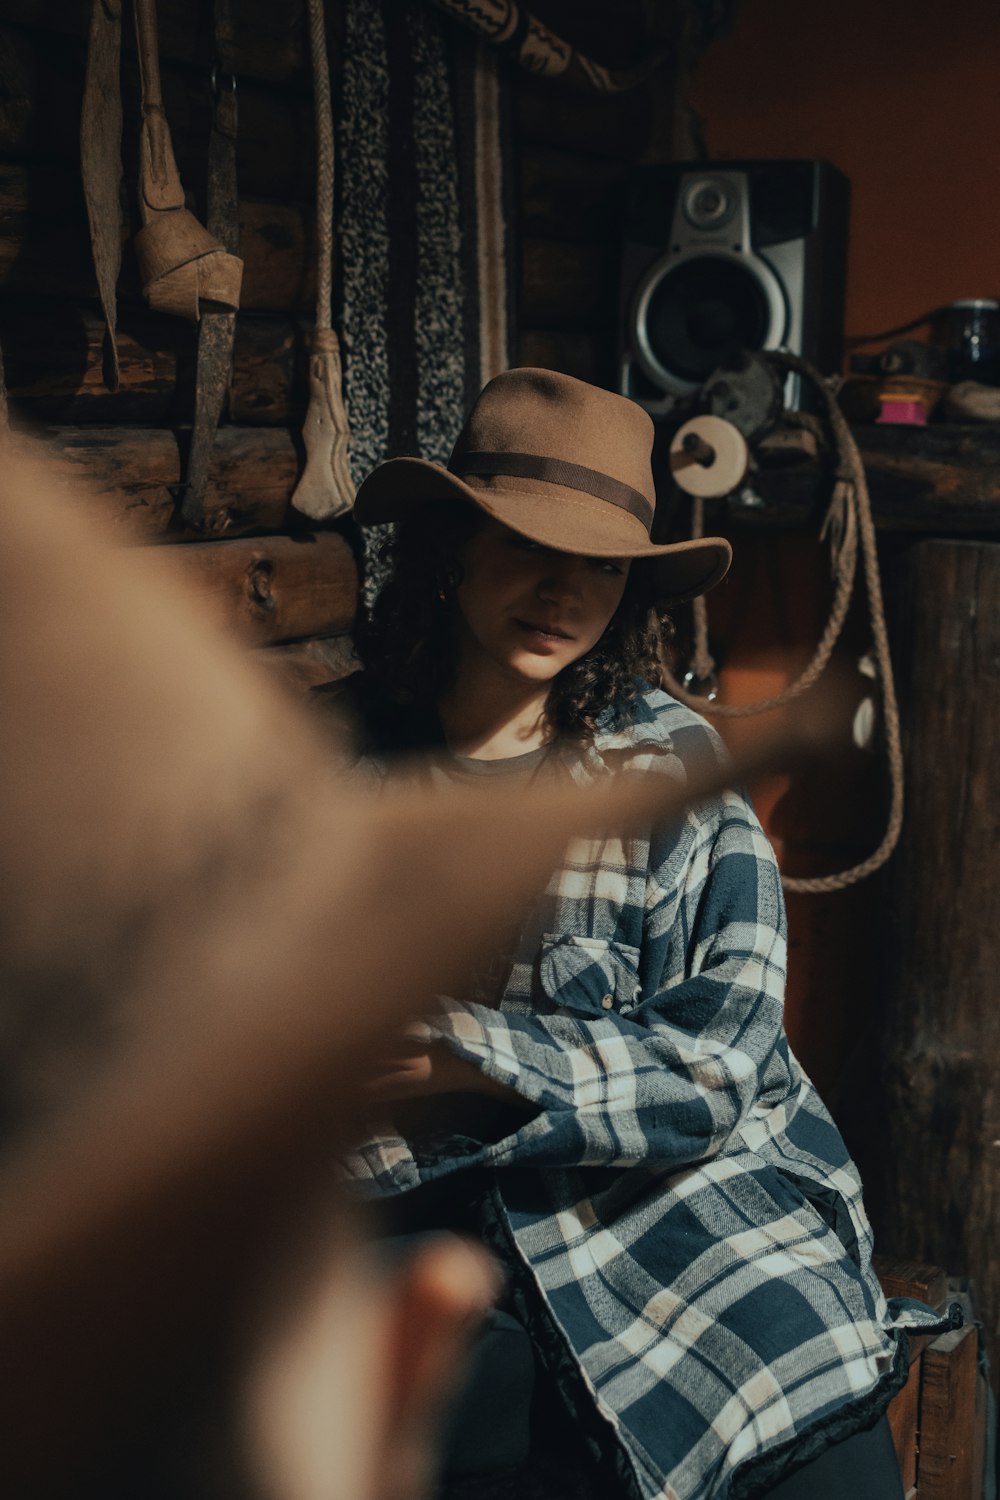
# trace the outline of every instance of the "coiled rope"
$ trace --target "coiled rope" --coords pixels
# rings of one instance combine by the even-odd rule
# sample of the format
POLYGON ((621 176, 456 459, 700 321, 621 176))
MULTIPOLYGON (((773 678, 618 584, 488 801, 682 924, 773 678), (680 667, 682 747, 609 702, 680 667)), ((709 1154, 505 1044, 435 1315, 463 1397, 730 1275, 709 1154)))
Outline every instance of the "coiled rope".
MULTIPOLYGON (((806 377, 821 392, 837 455, 835 485, 820 535, 830 543, 835 592, 829 618, 813 656, 801 674, 781 692, 748 705, 723 705, 687 691, 668 671, 664 675, 672 695, 703 714, 736 719, 775 710, 793 702, 815 684, 827 666, 846 619, 856 579, 859 544, 862 556, 876 669, 883 707, 883 733, 890 780, 890 805, 884 837, 867 859, 837 874, 810 878, 781 877, 785 890, 798 893, 817 893, 841 890, 869 876, 884 865, 898 844, 904 812, 904 769, 899 715, 885 618, 875 530, 864 467, 852 433, 829 383, 811 363, 793 354, 782 352, 767 356, 778 366, 806 377)), ((694 647, 689 678, 704 682, 712 680, 716 666, 708 647, 707 612, 704 597, 694 600, 694 647)), ((704 534, 704 501, 695 497, 692 532, 695 538, 704 534)))

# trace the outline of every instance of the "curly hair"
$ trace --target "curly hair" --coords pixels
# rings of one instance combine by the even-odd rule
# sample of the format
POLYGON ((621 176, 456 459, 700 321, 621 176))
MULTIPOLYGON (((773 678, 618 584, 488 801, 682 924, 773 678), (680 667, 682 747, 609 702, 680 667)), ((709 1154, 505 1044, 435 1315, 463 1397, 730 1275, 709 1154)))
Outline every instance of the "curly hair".
MULTIPOLYGON (((455 670, 454 595, 462 576, 462 554, 467 543, 483 523, 483 512, 463 501, 443 500, 425 503, 414 516, 400 523, 382 546, 382 555, 389 567, 389 576, 376 600, 370 618, 359 621, 356 644, 361 661, 393 701, 402 704, 427 706, 436 703, 452 684, 455 670)), ((632 564, 620 604, 600 640, 583 656, 565 668, 552 682, 547 707, 552 726, 560 736, 589 741, 601 720, 617 728, 626 720, 630 704, 645 687, 662 685, 665 643, 673 634, 669 620, 656 607, 652 569, 641 559, 632 564)))

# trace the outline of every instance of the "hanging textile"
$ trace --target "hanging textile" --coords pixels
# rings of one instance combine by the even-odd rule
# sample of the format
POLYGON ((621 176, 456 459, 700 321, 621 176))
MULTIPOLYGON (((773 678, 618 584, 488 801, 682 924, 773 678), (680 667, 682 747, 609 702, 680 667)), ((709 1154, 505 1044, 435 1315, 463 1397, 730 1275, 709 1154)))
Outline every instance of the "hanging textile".
MULTIPOLYGON (((344 79, 339 130, 342 196, 338 226, 342 279, 342 339, 346 406, 351 415, 351 467, 355 483, 384 458, 407 453, 445 463, 467 407, 486 379, 510 363, 513 322, 510 299, 511 204, 506 94, 492 54, 446 22, 420 0, 347 0, 344 79)), ((376 541, 370 542, 365 597, 370 602, 379 583, 376 541)))

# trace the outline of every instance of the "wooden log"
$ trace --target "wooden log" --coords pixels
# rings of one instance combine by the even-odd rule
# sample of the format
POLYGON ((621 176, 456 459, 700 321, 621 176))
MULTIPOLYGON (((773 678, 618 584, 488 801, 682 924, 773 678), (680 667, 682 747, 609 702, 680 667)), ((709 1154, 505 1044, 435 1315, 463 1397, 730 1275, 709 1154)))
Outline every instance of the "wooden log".
MULTIPOLYGON (((117 336, 121 383, 114 395, 104 385, 102 371, 103 322, 95 306, 67 299, 26 297, 0 298, 0 318, 8 393, 15 410, 31 421, 61 424, 114 423, 166 424, 190 422, 193 409, 198 329, 182 320, 164 317, 132 305, 122 313, 117 336)), ((308 322, 242 312, 237 316, 229 416, 236 424, 301 426, 307 404, 308 322)))
MULTIPOLYGON (((242 0, 236 19, 236 68, 239 76, 284 83, 302 84, 308 80, 308 35, 306 29, 304 0, 288 0, 277 7, 266 0, 242 0)), ((210 29, 204 24, 204 12, 195 0, 178 0, 159 8, 158 37, 161 58, 204 69, 210 67, 213 47, 210 29)), ((4 0, 3 19, 17 26, 29 28, 45 36, 53 34, 61 38, 86 38, 89 9, 83 5, 51 5, 42 0, 4 0)), ((123 48, 128 58, 134 55, 134 41, 129 24, 123 27, 123 48)), ((331 0, 331 24, 337 25, 342 7, 338 0, 331 0)))
MULTIPOLYGON (((650 86, 617 95, 588 94, 521 74, 516 81, 514 112, 515 128, 519 142, 545 145, 577 153, 584 157, 624 162, 638 162, 649 146, 654 114, 651 103, 650 86)), ((658 86, 669 87, 669 82, 661 79, 658 86)))
POLYGON ((604 241, 615 229, 615 209, 627 168, 619 161, 587 159, 575 153, 538 145, 523 147, 519 157, 521 232, 527 236, 582 241, 604 241))
POLYGON ((934 1340, 923 1352, 920 1412, 920 1440, 918 1486, 921 1500, 981 1500, 983 1476, 975 1461, 979 1458, 977 1436, 977 1337, 975 1328, 968 1325, 934 1340))
POLYGON ((602 372, 597 340, 591 334, 552 330, 524 329, 520 332, 518 344, 518 362, 522 365, 556 370, 593 383, 601 383, 602 372))
MULTIPOLYGON (((182 458, 177 436, 167 429, 99 428, 42 428, 41 437, 48 457, 69 476, 79 481, 81 470, 90 482, 87 491, 96 512, 121 533, 124 541, 139 542, 165 540, 178 535, 177 497, 182 475, 182 458)), ((284 430, 222 427, 217 434, 209 471, 206 508, 214 534, 236 535, 251 531, 277 531, 284 526, 299 467, 298 451, 290 433, 284 430)))
MULTIPOLYGON (((876 524, 885 531, 958 536, 987 536, 1000 534, 1000 429, 990 426, 955 426, 934 424, 922 429, 881 426, 856 426, 854 432, 865 467, 876 524)), ((831 496, 832 479, 828 465, 809 464, 762 466, 752 485, 766 503, 761 509, 731 506, 732 518, 746 525, 818 526, 831 496)))
POLYGON ((237 539, 177 546, 170 550, 192 587, 211 602, 221 621, 257 645, 306 637, 342 634, 351 628, 355 614, 358 583, 357 567, 350 546, 339 533, 327 532, 308 535, 237 539))
POLYGON ((354 653, 353 639, 349 634, 256 648, 253 654, 255 661, 277 677, 295 696, 302 697, 317 688, 341 682, 359 670, 359 663, 354 653))
POLYGON ((883 909, 892 916, 883 929, 885 1015, 871 1049, 883 1058, 884 1129, 872 1132, 880 1151, 869 1177, 877 1237, 884 1249, 947 1266, 957 1275, 968 1275, 976 1287, 994 1370, 1000 1366, 1000 1254, 995 1227, 1000 1220, 1000 1010, 996 1003, 1000 955, 1000 885, 995 876, 1000 834, 1000 778, 996 753, 1000 724, 1000 545, 929 539, 912 545, 887 570, 886 585, 904 730, 908 807, 883 909))
POLYGON ((609 282, 606 252, 601 246, 544 239, 525 238, 521 248, 521 322, 527 327, 562 329, 594 328, 613 304, 614 289, 609 282))
MULTIPOLYGON (((96 294, 87 222, 78 178, 63 169, 0 165, 0 283, 8 291, 91 297, 96 294)), ((245 259, 241 308, 258 311, 308 311, 315 302, 315 251, 312 206, 247 199, 241 200, 239 253, 245 259)), ((119 292, 121 302, 143 304, 135 260, 129 244, 124 257, 119 292)))
MULTIPOLYGON (((6 159, 43 160, 78 172, 81 99, 86 60, 86 38, 64 37, 0 23, 0 153, 6 159)), ((237 176, 241 195, 309 201, 315 192, 315 120, 309 91, 293 92, 240 76, 238 97, 237 176)), ((161 58, 163 101, 182 182, 203 201, 212 101, 210 68, 207 63, 196 71, 161 58)), ((123 135, 122 156, 126 178, 136 179, 140 110, 137 66, 127 55, 122 72, 123 135)))

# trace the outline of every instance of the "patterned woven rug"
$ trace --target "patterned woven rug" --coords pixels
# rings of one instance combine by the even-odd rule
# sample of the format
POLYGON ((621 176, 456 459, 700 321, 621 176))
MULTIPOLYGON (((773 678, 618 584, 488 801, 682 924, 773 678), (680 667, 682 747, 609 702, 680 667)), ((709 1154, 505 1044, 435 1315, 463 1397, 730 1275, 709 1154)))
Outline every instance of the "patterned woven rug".
MULTIPOLYGON (((509 364, 513 334, 511 256, 513 236, 507 89, 494 55, 421 0, 348 0, 344 79, 338 135, 340 199, 337 221, 345 395, 351 430, 351 468, 356 483, 386 457, 410 454, 445 463, 467 408, 485 381, 509 364)), ((365 599, 369 606, 380 581, 377 550, 381 537, 368 537, 365 599)))

